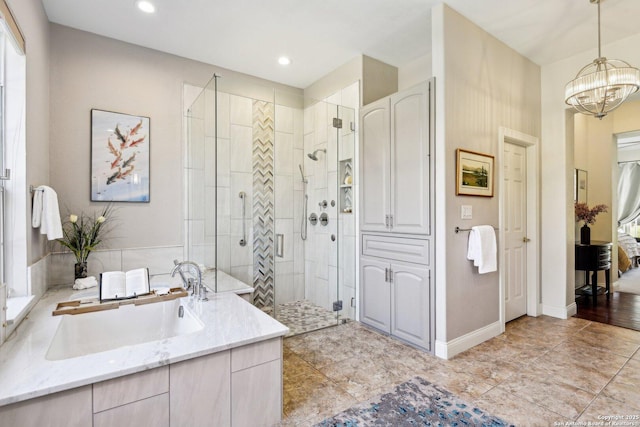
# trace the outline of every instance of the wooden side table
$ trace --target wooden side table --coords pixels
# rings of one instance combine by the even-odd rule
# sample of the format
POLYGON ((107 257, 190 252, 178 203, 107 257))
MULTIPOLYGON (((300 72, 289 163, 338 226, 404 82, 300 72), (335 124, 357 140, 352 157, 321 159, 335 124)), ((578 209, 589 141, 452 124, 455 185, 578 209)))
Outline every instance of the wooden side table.
POLYGON ((585 270, 585 287, 590 286, 593 305, 596 305, 598 292, 597 277, 597 272, 604 269, 605 275, 605 292, 607 299, 609 299, 610 287, 610 276, 611 262, 612 242, 593 241, 588 245, 576 243, 575 247, 575 270, 585 270), (589 280, 589 273, 592 271, 591 284, 589 280))

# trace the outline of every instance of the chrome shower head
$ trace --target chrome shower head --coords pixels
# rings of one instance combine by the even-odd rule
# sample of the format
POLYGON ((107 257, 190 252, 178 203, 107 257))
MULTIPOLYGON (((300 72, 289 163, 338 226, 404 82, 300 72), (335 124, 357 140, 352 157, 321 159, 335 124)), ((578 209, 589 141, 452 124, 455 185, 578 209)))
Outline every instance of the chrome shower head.
POLYGON ((307 154, 310 159, 314 161, 318 161, 317 153, 320 152, 326 153, 326 149, 318 149, 311 153, 307 154))

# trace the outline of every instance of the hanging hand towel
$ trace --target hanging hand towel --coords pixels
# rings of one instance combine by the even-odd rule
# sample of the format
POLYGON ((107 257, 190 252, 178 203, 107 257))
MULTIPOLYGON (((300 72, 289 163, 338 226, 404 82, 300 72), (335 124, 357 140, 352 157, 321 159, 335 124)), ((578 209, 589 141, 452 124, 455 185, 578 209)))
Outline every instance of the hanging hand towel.
POLYGON ((40 227, 41 233, 47 235, 48 240, 55 240, 63 237, 63 233, 58 204, 58 200, 56 192, 50 187, 46 186, 40 186, 35 189, 32 216, 32 227, 36 228, 40 227))
POLYGON ((486 225, 472 227, 469 237, 467 259, 474 261, 474 265, 478 267, 478 272, 481 274, 497 271, 497 247, 494 227, 486 225))

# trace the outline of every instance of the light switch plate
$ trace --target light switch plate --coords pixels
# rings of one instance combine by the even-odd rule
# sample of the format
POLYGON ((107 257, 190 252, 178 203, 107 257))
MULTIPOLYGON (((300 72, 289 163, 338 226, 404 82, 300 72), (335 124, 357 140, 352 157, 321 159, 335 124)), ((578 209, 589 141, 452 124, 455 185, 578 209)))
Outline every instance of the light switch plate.
POLYGON ((466 220, 464 219, 468 220, 472 219, 472 206, 470 205, 462 205, 461 208, 461 219, 466 220))

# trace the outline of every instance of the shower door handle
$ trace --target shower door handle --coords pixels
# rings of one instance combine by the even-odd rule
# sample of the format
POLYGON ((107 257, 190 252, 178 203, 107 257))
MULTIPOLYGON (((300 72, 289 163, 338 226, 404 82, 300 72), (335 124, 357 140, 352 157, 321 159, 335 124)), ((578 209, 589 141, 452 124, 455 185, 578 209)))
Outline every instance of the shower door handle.
POLYGON ((246 194, 245 192, 241 192, 240 191, 239 196, 242 201, 242 237, 240 241, 239 242, 240 246, 244 247, 247 243, 246 236, 246 226, 245 222, 246 208, 246 194))

